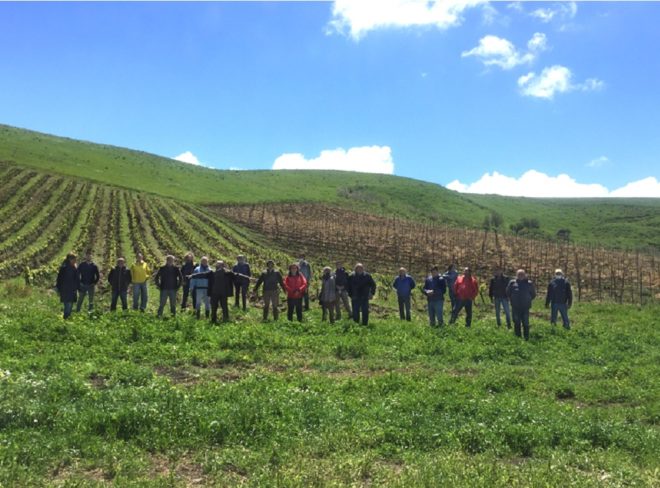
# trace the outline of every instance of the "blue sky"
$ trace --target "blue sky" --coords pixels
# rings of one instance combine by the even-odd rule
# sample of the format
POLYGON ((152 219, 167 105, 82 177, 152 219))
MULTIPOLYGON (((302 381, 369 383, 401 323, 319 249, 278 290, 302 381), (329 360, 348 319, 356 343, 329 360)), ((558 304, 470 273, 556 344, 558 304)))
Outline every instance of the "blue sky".
POLYGON ((465 1, 425 2, 342 2, 240 3, 0 3, 0 122, 54 134, 128 147, 224 169, 316 167, 385 172, 441 183, 457 190, 538 196, 660 195, 660 28, 660 3, 540 2, 526 3, 465 1))

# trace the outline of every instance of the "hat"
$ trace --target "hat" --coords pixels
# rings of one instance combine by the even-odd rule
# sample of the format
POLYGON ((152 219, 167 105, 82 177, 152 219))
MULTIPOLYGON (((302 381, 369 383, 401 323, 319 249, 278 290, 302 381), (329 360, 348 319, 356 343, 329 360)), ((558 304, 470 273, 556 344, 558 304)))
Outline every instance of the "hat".
POLYGON ((562 270, 558 268, 558 269, 555 270, 555 275, 563 275, 563 274, 562 270))

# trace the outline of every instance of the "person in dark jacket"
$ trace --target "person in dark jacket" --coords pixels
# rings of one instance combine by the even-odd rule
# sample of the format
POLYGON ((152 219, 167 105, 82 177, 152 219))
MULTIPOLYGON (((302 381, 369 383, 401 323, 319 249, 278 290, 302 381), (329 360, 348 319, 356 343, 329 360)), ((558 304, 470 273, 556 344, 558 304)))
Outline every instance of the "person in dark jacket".
POLYGON ((183 310, 187 309, 188 305, 188 298, 190 294, 194 311, 196 309, 196 298, 195 294, 190 293, 190 280, 188 276, 193 274, 196 267, 194 260, 194 255, 189 251, 184 257, 184 262, 180 270, 183 278, 183 294, 182 298, 181 309, 183 310))
POLYGON ((531 281, 527 279, 525 271, 521 269, 517 271, 515 280, 511 280, 507 286, 506 293, 511 303, 514 326, 514 331, 517 337, 521 337, 521 324, 522 326, 525 341, 529 340, 529 311, 532 305, 532 302, 536 295, 535 287, 531 281))
POLYGON ((436 317, 437 319, 438 326, 442 326, 444 323, 443 315, 444 299, 444 295, 447 289, 447 285, 444 276, 440 276, 438 267, 434 266, 431 270, 431 274, 425 281, 423 292, 427 298, 428 306, 429 322, 431 327, 436 327, 436 317))
POLYGON ((321 282, 321 288, 319 294, 319 301, 322 307, 322 321, 326 321, 326 317, 329 317, 330 324, 334 324, 335 320, 335 314, 337 298, 336 278, 329 266, 325 266, 322 271, 321 282))
POLYGON ((110 310, 115 312, 118 298, 122 299, 121 300, 123 310, 127 310, 127 296, 128 288, 131 282, 131 275, 130 270, 126 267, 124 258, 117 258, 116 267, 111 270, 108 276, 108 281, 111 286, 112 294, 110 310))
POLYGON ((267 269, 262 272, 257 281, 254 290, 256 296, 258 293, 259 286, 263 284, 263 298, 264 302, 263 315, 263 319, 265 322, 268 318, 269 307, 272 306, 273 316, 274 320, 278 320, 279 316, 279 294, 278 285, 285 292, 285 288, 282 275, 279 271, 275 270, 274 261, 268 259, 267 264, 267 269))
POLYGON ((551 281, 548 286, 546 298, 546 308, 551 305, 551 324, 556 325, 558 311, 561 315, 564 329, 570 330, 570 321, 568 315, 568 309, 571 308, 573 297, 570 282, 565 278, 561 269, 555 270, 555 276, 551 281))
POLYGON ((305 278, 307 285, 307 287, 303 296, 303 300, 304 310, 307 311, 309 310, 309 287, 311 283, 312 275, 312 269, 310 263, 305 259, 305 255, 302 254, 298 263, 299 271, 305 278))
POLYGON ((166 264, 159 269, 155 276, 155 285, 160 291, 160 302, 157 316, 162 318, 163 310, 169 298, 170 308, 172 316, 176 316, 176 298, 177 290, 182 286, 183 278, 180 268, 174 265, 175 257, 170 255, 166 257, 166 264))
POLYGON ((507 328, 511 329, 511 319, 508 298, 506 294, 506 289, 510 281, 510 278, 504 275, 501 269, 495 269, 494 277, 490 280, 489 289, 489 296, 491 303, 495 303, 496 321, 498 326, 501 326, 501 309, 503 309, 506 317, 507 328))
POLYGON ((251 273, 250 267, 244 255, 237 256, 237 261, 232 270, 237 275, 234 283, 235 289, 235 307, 240 307, 239 298, 242 302, 242 307, 243 311, 246 311, 247 294, 249 288, 251 273))
POLYGON ((454 290, 454 285, 459 275, 455 264, 450 264, 447 268, 447 270, 443 276, 445 280, 447 287, 451 304, 451 312, 453 312, 457 304, 457 301, 454 290))
POLYGON ((80 283, 79 295, 78 297, 76 311, 80 313, 83 302, 86 295, 88 296, 88 311, 92 313, 94 306, 95 288, 100 278, 99 270, 96 264, 93 262, 91 252, 88 251, 85 256, 85 260, 78 267, 78 271, 80 283))
POLYGON ((397 291, 397 295, 400 315, 400 319, 403 320, 411 321, 411 294, 416 286, 414 279, 408 274, 405 268, 401 267, 398 275, 394 280, 392 286, 397 291))
POLYGON ((355 267, 354 272, 349 276, 348 283, 348 293, 352 300, 353 315, 353 319, 356 323, 360 323, 360 315, 362 315, 362 325, 368 325, 369 313, 369 301, 374 297, 376 290, 376 284, 370 274, 364 271, 364 266, 359 262, 355 267))
POLYGON ((79 273, 76 265, 77 257, 74 253, 69 253, 59 269, 56 281, 56 288, 59 294, 60 300, 63 305, 63 318, 68 319, 71 315, 74 303, 76 302, 78 289, 80 285, 79 273))
POLYGON ((335 277, 337 292, 337 297, 335 315, 337 320, 341 320, 341 310, 342 304, 349 317, 352 317, 352 312, 347 291, 348 279, 348 274, 340 261, 336 261, 335 277))

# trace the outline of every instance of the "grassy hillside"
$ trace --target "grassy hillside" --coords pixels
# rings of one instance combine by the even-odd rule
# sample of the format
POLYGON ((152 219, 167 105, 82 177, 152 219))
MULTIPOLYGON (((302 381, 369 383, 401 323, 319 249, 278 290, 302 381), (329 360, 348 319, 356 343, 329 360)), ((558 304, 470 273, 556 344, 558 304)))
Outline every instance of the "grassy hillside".
POLYGON ((505 228, 523 218, 537 218, 541 224, 540 235, 552 238, 560 228, 569 228, 577 241, 594 242, 613 247, 660 247, 660 199, 590 200, 558 200, 462 195, 431 183, 401 177, 329 171, 221 171, 198 167, 138 151, 58 137, 0 125, 0 161, 26 166, 195 203, 220 203, 224 204, 287 201, 330 203, 381 214, 391 214, 414 219, 426 219, 462 226, 478 226, 491 211, 495 210, 503 214, 505 228))
MULTIPOLYGON (((77 316, 67 324, 58 319, 58 301, 35 290, 6 285, 0 289, 0 486, 98 486, 110 483, 127 486, 396 486, 509 487, 513 486, 650 487, 660 484, 659 389, 659 329, 654 326, 658 308, 577 304, 573 310, 574 330, 552 330, 542 308, 533 309, 531 342, 523 343, 505 328, 496 328, 490 307, 478 307, 472 330, 459 325, 437 330, 427 327, 423 311, 416 309, 411 324, 382 316, 393 312, 394 303, 381 302, 369 328, 346 323, 321 324, 317 308, 309 313, 302 324, 259 323, 259 310, 237 315, 234 322, 217 328, 183 315, 175 320, 156 321, 151 308, 146 314, 77 316)), ((107 307, 107 297, 101 297, 101 306, 107 307)))

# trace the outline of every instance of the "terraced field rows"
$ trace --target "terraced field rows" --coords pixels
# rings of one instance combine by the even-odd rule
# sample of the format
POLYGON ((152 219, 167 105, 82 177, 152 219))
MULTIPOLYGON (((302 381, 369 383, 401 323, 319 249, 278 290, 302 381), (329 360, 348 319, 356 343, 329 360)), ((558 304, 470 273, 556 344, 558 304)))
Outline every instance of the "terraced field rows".
POLYGON ((238 252, 246 254, 255 266, 263 266, 266 259, 273 257, 283 265, 291 258, 282 251, 272 251, 272 246, 252 236, 250 232, 222 222, 206 209, 189 204, 115 188, 54 176, 0 163, 0 278, 5 279, 25 275, 26 279, 45 284, 52 284, 55 273, 66 253, 72 250, 81 254, 90 249, 105 275, 119 256, 125 256, 130 263, 136 252, 141 251, 152 267, 162 263, 168 253, 180 258, 190 250, 198 257, 208 255, 211 260, 222 259, 232 262, 238 252))

